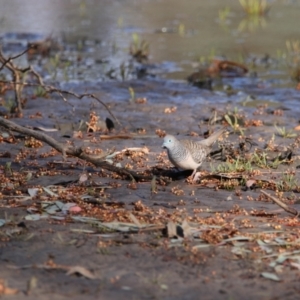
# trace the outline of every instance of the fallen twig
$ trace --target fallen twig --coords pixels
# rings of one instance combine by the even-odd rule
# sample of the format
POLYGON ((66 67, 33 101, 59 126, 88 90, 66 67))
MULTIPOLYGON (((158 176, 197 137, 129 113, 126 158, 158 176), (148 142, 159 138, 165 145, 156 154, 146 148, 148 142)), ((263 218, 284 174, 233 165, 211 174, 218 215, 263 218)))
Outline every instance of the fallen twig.
POLYGON ((299 212, 295 209, 290 207, 277 198, 269 194, 262 190, 261 189, 261 193, 268 197, 272 200, 279 206, 287 212, 294 215, 295 217, 299 217, 299 212))
POLYGON ((107 162, 103 156, 93 156, 85 153, 83 148, 79 147, 67 146, 60 143, 53 138, 46 134, 42 132, 26 128, 15 123, 9 120, 0 117, 0 125, 10 130, 18 132, 35 138, 46 143, 55 149, 63 155, 64 159, 66 159, 66 155, 74 156, 91 163, 96 166, 118 174, 120 175, 124 175, 132 179, 139 181, 143 180, 146 181, 150 181, 153 177, 150 175, 141 175, 131 170, 114 166, 107 162))
POLYGON ((15 266, 11 265, 7 267, 18 270, 19 269, 27 269, 31 268, 49 270, 61 270, 66 271, 66 275, 79 274, 89 279, 96 279, 97 277, 90 271, 84 267, 80 266, 69 266, 57 264, 51 262, 51 264, 36 264, 19 266, 15 266))

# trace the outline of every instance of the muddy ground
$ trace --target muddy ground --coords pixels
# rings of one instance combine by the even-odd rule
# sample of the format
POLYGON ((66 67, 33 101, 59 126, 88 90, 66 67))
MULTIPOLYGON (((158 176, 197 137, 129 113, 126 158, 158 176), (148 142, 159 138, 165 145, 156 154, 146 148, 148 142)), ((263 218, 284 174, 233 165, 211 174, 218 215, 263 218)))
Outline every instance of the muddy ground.
POLYGON ((143 149, 136 152, 126 151, 110 159, 114 162, 143 173, 156 174, 156 180, 137 182, 104 169, 99 169, 70 156, 64 162, 62 156, 43 143, 40 148, 31 148, 24 136, 4 130, 1 152, 2 193, 0 215, 3 224, 0 228, 0 274, 2 294, 11 299, 236 299, 296 299, 299 291, 299 221, 261 193, 261 188, 295 209, 300 210, 298 188, 299 177, 297 169, 299 153, 294 127, 298 125, 298 114, 290 105, 294 100, 286 90, 288 105, 266 99, 270 94, 278 95, 278 91, 252 85, 246 86, 243 93, 231 96, 221 93, 199 90, 181 82, 147 80, 122 83, 99 83, 82 86, 69 85, 64 87, 80 93, 87 91, 97 94, 108 106, 121 123, 111 131, 104 130, 73 136, 81 119, 88 123, 91 110, 103 119, 112 117, 98 102, 87 98, 81 101, 70 96, 66 104, 59 96, 31 99, 29 90, 23 118, 11 119, 19 124, 32 127, 59 128, 58 132, 45 132, 59 141, 93 149, 120 151, 126 148, 137 147, 143 149), (222 146, 250 160, 252 153, 268 151, 268 155, 276 157, 290 149, 292 154, 272 168, 270 158, 268 166, 251 162, 252 170, 239 171, 220 169, 220 165, 233 160, 234 154, 229 151, 221 158, 208 158, 201 168, 201 178, 196 184, 188 181, 189 172, 174 176, 179 172, 171 166, 161 145, 163 140, 158 135, 163 131, 174 134, 180 138, 202 139, 208 130, 215 130, 222 127, 228 131, 213 148, 217 149, 222 146), (223 115, 236 113, 242 121, 238 129, 229 125, 223 115), (48 207, 56 201, 73 204, 73 209, 49 211, 48 207), (274 123, 295 135, 280 137, 274 123), (243 102, 250 92, 264 101, 243 102), (129 99, 128 87, 134 88, 137 97, 145 100, 129 99), (246 142, 248 148, 243 152, 240 145, 246 142), (173 179, 167 179, 165 169, 173 179), (178 231, 170 229, 175 223, 178 231), (77 265, 82 269, 71 269, 77 265), (190 227, 184 226, 186 220, 190 227))

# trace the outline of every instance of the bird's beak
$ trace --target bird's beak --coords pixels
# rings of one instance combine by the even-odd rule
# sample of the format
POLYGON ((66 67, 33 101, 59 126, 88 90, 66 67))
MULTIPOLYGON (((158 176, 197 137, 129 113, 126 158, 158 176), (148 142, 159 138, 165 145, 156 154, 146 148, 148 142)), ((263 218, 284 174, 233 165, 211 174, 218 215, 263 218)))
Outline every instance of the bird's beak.
POLYGON ((166 148, 165 143, 163 143, 161 147, 164 149, 168 148, 167 147, 166 148))

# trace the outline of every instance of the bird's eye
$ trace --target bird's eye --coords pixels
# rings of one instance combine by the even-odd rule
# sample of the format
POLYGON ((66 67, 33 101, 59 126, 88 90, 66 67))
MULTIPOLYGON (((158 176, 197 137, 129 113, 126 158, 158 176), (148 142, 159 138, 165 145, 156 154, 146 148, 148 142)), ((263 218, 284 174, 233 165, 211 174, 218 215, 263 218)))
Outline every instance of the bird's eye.
POLYGON ((169 140, 170 144, 172 140, 170 138, 169 140))

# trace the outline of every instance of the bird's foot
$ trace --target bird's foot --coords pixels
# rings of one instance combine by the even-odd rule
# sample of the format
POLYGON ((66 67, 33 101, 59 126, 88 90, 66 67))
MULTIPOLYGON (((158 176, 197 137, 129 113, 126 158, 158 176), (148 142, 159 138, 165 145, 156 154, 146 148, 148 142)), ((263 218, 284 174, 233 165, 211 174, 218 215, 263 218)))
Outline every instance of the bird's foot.
POLYGON ((194 184, 195 183, 196 183, 201 176, 201 172, 193 172, 193 174, 187 178, 187 182, 190 183, 194 184))
POLYGON ((198 181, 198 180, 201 176, 201 172, 196 172, 194 175, 193 179, 192 179, 194 183, 198 181))

